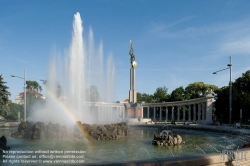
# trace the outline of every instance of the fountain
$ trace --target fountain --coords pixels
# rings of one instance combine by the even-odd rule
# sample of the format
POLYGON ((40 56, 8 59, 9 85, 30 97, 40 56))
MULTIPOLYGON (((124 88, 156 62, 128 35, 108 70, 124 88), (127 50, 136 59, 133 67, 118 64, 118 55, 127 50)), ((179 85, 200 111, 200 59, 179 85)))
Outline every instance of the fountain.
MULTIPOLYGON (((94 163, 103 164, 111 162, 124 162, 117 165, 133 164, 163 165, 171 163, 176 165, 176 163, 186 165, 208 165, 215 161, 224 162, 230 161, 224 158, 226 154, 224 150, 234 151, 238 149, 249 137, 243 134, 244 130, 236 136, 225 133, 218 133, 199 131, 192 131, 188 129, 176 129, 174 134, 181 135, 183 140, 185 140, 185 144, 182 144, 179 137, 179 145, 173 146, 152 146, 152 136, 156 133, 159 126, 155 125, 156 127, 147 128, 148 126, 141 128, 131 127, 132 136, 128 137, 123 137, 114 141, 104 140, 98 142, 99 134, 97 140, 79 139, 64 139, 60 140, 54 139, 43 139, 39 140, 35 139, 10 138, 10 134, 15 132, 17 128, 0 128, 0 132, 6 136, 8 141, 7 145, 12 149, 5 151, 6 156, 1 156, 3 162, 7 165, 20 164, 18 165, 36 164, 34 165, 71 164, 94 163), (212 157, 209 153, 215 153, 212 157), (66 157, 70 155, 70 159, 66 157)), ((89 106, 90 96, 86 95, 86 91, 92 84, 97 87, 100 97, 98 101, 108 102, 112 102, 115 71, 112 56, 108 56, 107 66, 104 65, 103 49, 101 43, 97 52, 94 46, 93 33, 91 29, 89 33, 89 41, 87 45, 82 36, 83 29, 80 14, 76 13, 74 16, 72 40, 69 50, 65 58, 61 58, 55 53, 51 59, 49 73, 46 86, 47 98, 46 109, 36 111, 28 120, 58 123, 65 125, 71 125, 79 121, 90 124, 102 124, 116 122, 120 122, 112 119, 107 108, 102 107, 98 110, 94 110, 89 106), (58 81, 62 85, 64 94, 62 98, 58 98, 57 91, 58 81)), ((242 160, 250 158, 246 156, 247 152, 241 151, 242 160)), ((58 124, 49 124, 52 128, 56 128, 58 124)), ((42 127, 44 123, 40 123, 37 127, 42 127)), ((61 128, 62 132, 67 130, 61 128)), ((86 133, 82 132, 83 136, 86 133)), ((22 127, 20 131, 22 133, 22 127)))
POLYGON ((81 121, 90 124, 101 124, 105 123, 118 122, 118 120, 113 118, 112 121, 110 116, 111 108, 107 107, 101 107, 97 110, 91 107, 90 101, 97 102, 104 102, 109 103, 113 102, 115 70, 113 58, 111 54, 108 56, 106 65, 104 65, 103 49, 102 42, 97 50, 95 48, 92 28, 89 32, 89 40, 87 44, 82 35, 83 31, 82 21, 79 12, 74 15, 72 39, 70 47, 64 58, 62 58, 54 53, 51 59, 46 87, 47 99, 46 108, 42 110, 35 110, 34 114, 27 120, 60 123, 73 124, 77 121, 81 121), (63 94, 58 99, 58 90, 57 88, 59 82, 63 90, 63 94), (90 96, 91 90, 96 90, 97 96, 90 96), (90 89, 91 87, 95 89, 90 89))

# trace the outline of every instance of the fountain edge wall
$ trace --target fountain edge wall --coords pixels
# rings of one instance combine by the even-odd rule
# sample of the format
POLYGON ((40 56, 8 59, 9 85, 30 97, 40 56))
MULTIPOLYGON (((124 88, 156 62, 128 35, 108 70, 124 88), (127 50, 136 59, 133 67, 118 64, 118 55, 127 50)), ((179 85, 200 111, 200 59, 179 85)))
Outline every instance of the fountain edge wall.
POLYGON ((228 165, 226 166, 241 165, 249 165, 250 155, 250 148, 244 148, 246 149, 241 149, 237 151, 236 155, 225 154, 221 153, 214 153, 205 155, 201 155, 186 157, 181 157, 165 158, 161 158, 145 160, 134 161, 115 163, 103 163, 87 164, 83 164, 86 166, 95 166, 99 165, 110 166, 158 166, 166 165, 171 166, 200 166, 207 166, 207 165, 211 166, 228 165))

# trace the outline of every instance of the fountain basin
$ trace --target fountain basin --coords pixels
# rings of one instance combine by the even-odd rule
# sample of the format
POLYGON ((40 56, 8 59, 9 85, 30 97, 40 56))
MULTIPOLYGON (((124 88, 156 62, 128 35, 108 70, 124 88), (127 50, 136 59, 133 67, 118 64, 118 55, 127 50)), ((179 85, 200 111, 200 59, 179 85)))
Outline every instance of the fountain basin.
MULTIPOLYGON (((173 126, 174 133, 181 135, 186 144, 173 147, 156 147, 150 144, 154 133, 158 133, 158 125, 138 125, 134 126, 130 126, 132 133, 131 137, 123 138, 118 140, 112 141, 107 140, 103 141, 66 140, 61 141, 55 140, 45 141, 47 140, 28 140, 17 138, 11 138, 9 134, 17 129, 0 129, 4 133, 8 141, 8 146, 10 146, 12 151, 25 150, 30 150, 34 151, 41 150, 59 150, 63 151, 67 150, 72 151, 77 150, 86 151, 84 160, 84 164, 93 165, 118 165, 140 165, 144 164, 151 165, 169 164, 188 165, 204 165, 229 162, 232 163, 239 162, 243 163, 249 159, 249 149, 236 149, 241 146, 244 141, 250 137, 241 129, 241 134, 236 136, 231 134, 214 132, 201 131, 197 131, 199 126, 189 126, 185 129, 176 129, 181 128, 185 126, 173 126), (225 154, 229 152, 233 154, 225 154), (192 128, 197 130, 191 130, 192 128)), ((201 126, 203 130, 208 127, 201 126)), ((227 130, 221 128, 222 131, 227 130)))

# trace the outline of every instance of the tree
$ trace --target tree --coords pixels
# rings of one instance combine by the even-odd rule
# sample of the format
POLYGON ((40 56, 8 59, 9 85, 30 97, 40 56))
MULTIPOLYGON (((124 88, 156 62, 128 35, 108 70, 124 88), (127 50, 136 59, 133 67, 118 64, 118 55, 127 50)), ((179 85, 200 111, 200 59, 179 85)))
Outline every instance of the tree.
MULTIPOLYGON (((26 112, 28 117, 34 109, 34 108, 37 109, 45 107, 45 100, 38 96, 37 96, 33 93, 27 93, 26 96, 26 112)), ((21 98, 24 99, 24 96, 21 98)))
POLYGON ((100 98, 99 93, 96 86, 92 85, 91 85, 89 89, 86 90, 87 100, 91 102, 98 102, 100 98))
POLYGON ((63 91, 61 86, 59 82, 57 82, 57 96, 58 98, 63 96, 63 91))
POLYGON ((11 95, 9 91, 8 93, 8 88, 5 84, 7 83, 3 81, 3 78, 1 74, 0 76, 0 115, 4 116, 5 112, 3 108, 4 108, 4 106, 8 103, 9 99, 10 94, 11 95))
POLYGON ((207 92, 205 91, 210 91, 210 90, 214 91, 219 88, 218 87, 214 85, 209 84, 205 84, 202 82, 196 82, 189 84, 185 89, 186 95, 186 99, 191 99, 198 98, 204 96, 204 94, 207 92))
MULTIPOLYGON (((43 96, 38 91, 42 92, 42 87, 35 81, 26 81, 26 88, 28 91, 27 90, 26 93, 26 110, 27 116, 29 116, 33 110, 34 108, 38 109, 45 106, 45 100, 41 98, 43 96), (33 90, 31 91, 28 90, 33 90)), ((24 95, 22 95, 22 100, 24 104, 24 95)))
POLYGON ((181 86, 182 87, 177 88, 174 90, 172 92, 168 101, 182 101, 188 99, 186 98, 190 98, 186 96, 186 93, 183 87, 181 86))
MULTIPOLYGON (((249 70, 244 73, 242 73, 242 76, 236 79, 232 84, 232 122, 235 122, 240 120, 240 115, 239 110, 242 109, 243 115, 243 122, 249 120, 250 118, 250 70, 249 70)), ((225 87, 220 88, 215 91, 218 97, 215 103, 216 110, 215 115, 222 118, 226 122, 228 122, 229 118, 229 86, 225 86, 225 87)))
POLYGON ((7 108, 6 108, 8 111, 7 115, 5 117, 6 119, 11 120, 17 120, 18 118, 18 112, 20 112, 21 114, 22 107, 21 105, 13 103, 9 103, 7 107, 6 105, 7 108))
POLYGON ((239 91, 240 92, 244 94, 245 93, 250 93, 250 70, 249 70, 244 73, 242 73, 242 76, 236 79, 234 83, 237 88, 239 91))
POLYGON ((41 93, 42 89, 43 88, 39 85, 40 84, 35 81, 26 81, 26 89, 29 90, 33 90, 40 91, 41 93))
POLYGON ((157 88, 155 94, 154 92, 154 97, 156 101, 156 102, 160 102, 167 101, 168 97, 169 97, 167 93, 167 89, 168 90, 164 85, 163 87, 159 87, 157 88))
POLYGON ((142 102, 149 103, 153 102, 154 98, 154 96, 149 94, 143 93, 138 92, 137 95, 137 102, 142 102))
MULTIPOLYGON (((57 87, 56 94, 58 98, 62 97, 64 95, 62 87, 58 81, 57 82, 57 87)), ((44 85, 47 86, 48 81, 46 80, 42 80, 44 85)))

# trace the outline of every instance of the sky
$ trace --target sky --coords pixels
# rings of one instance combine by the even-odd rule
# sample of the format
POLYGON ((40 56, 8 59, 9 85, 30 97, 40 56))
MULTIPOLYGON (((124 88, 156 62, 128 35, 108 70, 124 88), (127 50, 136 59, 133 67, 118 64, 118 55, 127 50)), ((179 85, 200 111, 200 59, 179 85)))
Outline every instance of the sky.
POLYGON ((122 101, 128 98, 130 83, 130 69, 129 42, 132 40, 137 63, 136 72, 136 91, 142 93, 153 94, 158 87, 166 86, 169 93, 181 86, 185 87, 194 82, 203 82, 207 84, 213 84, 219 87, 228 86, 230 75, 229 70, 224 70, 213 76, 213 72, 226 68, 229 63, 229 57, 232 56, 232 81, 239 77, 250 68, 250 0, 226 0, 222 1, 214 0, 133 0, 83 0, 66 1, 34 0, 15 1, 11 0, 0 0, 0 72, 11 94, 10 98, 13 102, 16 95, 23 91, 23 80, 11 77, 12 74, 23 78, 25 68, 27 80, 35 80, 41 84, 40 79, 47 79, 49 62, 55 47, 63 55, 71 44, 73 18, 75 13, 80 12, 84 27, 83 38, 88 40, 89 29, 92 28, 96 47, 102 42, 104 53, 104 60, 110 53, 114 57, 116 76, 114 101, 122 101))

